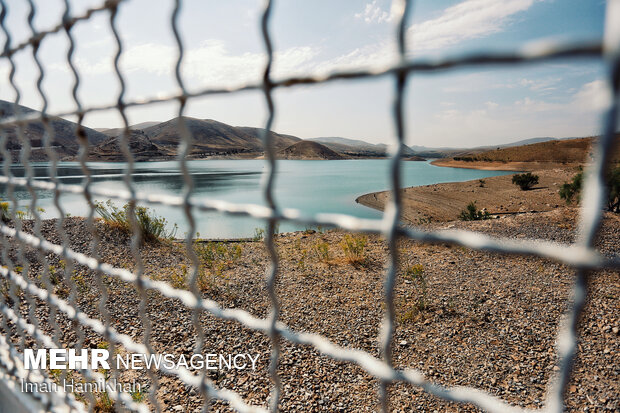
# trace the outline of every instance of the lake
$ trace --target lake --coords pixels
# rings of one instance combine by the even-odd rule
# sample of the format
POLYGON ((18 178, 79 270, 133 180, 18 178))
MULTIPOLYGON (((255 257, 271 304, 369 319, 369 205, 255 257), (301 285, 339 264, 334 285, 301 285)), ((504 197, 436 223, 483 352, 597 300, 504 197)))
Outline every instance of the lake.
MULTIPOLYGON (((387 176, 389 160, 376 160, 303 161, 289 160, 278 161, 275 196, 280 207, 297 208, 308 214, 323 212, 342 213, 364 218, 380 218, 381 212, 356 204, 355 199, 362 194, 389 189, 387 176)), ((192 160, 187 162, 196 187, 193 197, 197 199, 216 199, 239 203, 264 204, 260 189, 261 175, 265 167, 265 160, 192 160)), ((417 186, 446 182, 464 181, 514 173, 514 172, 435 167, 429 162, 410 162, 402 162, 402 179, 404 187, 417 186)), ((136 162, 133 178, 139 192, 181 195, 183 183, 178 171, 178 161, 160 162, 136 162)), ((253 237, 256 228, 265 226, 263 221, 250 218, 243 218, 217 213, 206 213, 200 212, 195 214, 197 230, 203 238, 253 237)), ((126 189, 122 179, 125 163, 89 162, 94 187, 126 189)), ((60 162, 58 168, 58 176, 61 182, 67 184, 80 184, 84 177, 78 162, 60 162)), ((177 223, 179 227, 178 238, 188 229, 182 211, 171 207, 156 206, 155 211, 172 223, 177 223)), ((85 200, 81 195, 63 194, 61 198, 65 211, 74 216, 85 215, 85 200)), ((58 213, 52 203, 52 193, 48 191, 38 191, 38 206, 45 209, 44 218, 58 217, 58 213)), ((30 197, 29 193, 23 188, 15 187, 15 193, 24 211, 30 197)), ((44 179, 48 176, 48 165, 44 163, 32 163, 36 177, 44 179)), ((303 230, 298 224, 280 223, 280 232, 303 230)), ((24 176, 23 167, 13 166, 13 173, 17 176, 24 176)), ((0 185, 1 196, 6 200, 6 185, 0 185)))

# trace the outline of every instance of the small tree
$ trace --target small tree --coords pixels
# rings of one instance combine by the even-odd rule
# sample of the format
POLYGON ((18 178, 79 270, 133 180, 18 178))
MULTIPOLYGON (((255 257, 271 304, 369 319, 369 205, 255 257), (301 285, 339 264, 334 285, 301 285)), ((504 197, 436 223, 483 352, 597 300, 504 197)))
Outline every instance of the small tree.
POLYGON ((616 167, 609 175, 608 182, 608 210, 612 212, 620 213, 620 167, 616 167))
POLYGON ((561 187, 559 191, 559 196, 566 201, 567 205, 568 204, 572 203, 574 199, 578 194, 581 190, 583 177, 583 172, 579 172, 579 173, 575 175, 570 183, 564 183, 561 187))
POLYGON ((475 202, 470 202, 467 206, 466 210, 461 211, 459 218, 460 220, 465 221, 483 220, 490 219, 490 215, 488 211, 478 210, 476 206, 475 202))
MULTIPOLYGON (((620 167, 616 167, 607 174, 607 188, 608 192, 607 203, 607 211, 620 213, 620 167)), ((570 204, 580 194, 583 184, 583 172, 580 172, 575 175, 570 183, 564 183, 560 189, 559 194, 561 198, 566 200, 567 204, 570 204)))
POLYGON ((523 191, 531 189, 533 185, 539 184, 539 175, 534 175, 530 172, 522 174, 517 174, 513 175, 512 179, 512 183, 519 186, 523 191))

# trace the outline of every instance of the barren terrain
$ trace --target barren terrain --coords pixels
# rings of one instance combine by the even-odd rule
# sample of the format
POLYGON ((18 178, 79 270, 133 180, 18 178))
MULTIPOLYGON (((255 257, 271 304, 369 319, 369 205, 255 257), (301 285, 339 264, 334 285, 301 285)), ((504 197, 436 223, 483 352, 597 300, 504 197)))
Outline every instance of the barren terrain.
MULTIPOLYGON (((548 382, 555 370, 554 341, 559 320, 567 308, 573 272, 559 263, 528 257, 490 254, 447 245, 426 245, 404 240, 400 243, 401 259, 395 297, 396 323, 393 360, 397 368, 417 368, 432 382, 446 386, 475 386, 511 403, 531 408, 541 407, 548 382)), ((276 288, 282 311, 281 320, 294 330, 319 333, 340 346, 362 349, 379 358, 378 334, 384 308, 382 290, 388 254, 386 242, 379 237, 369 237, 358 259, 346 256, 342 243, 346 234, 336 231, 323 232, 307 231, 276 236, 280 267, 276 288)), ((580 341, 577 363, 566 396, 568 412, 618 411, 620 396, 619 336, 620 284, 617 272, 598 272, 591 277, 589 301, 579 328, 580 341)), ((369 412, 378 410, 377 381, 361 368, 320 355, 315 349, 283 341, 278 373, 282 381, 281 411, 318 411, 369 412)), ((213 262, 201 258, 202 296, 216 300, 222 307, 243 309, 260 318, 270 314, 264 279, 268 261, 262 242, 218 243, 220 249, 234 252, 213 262)), ((249 403, 267 407, 271 384, 268 377, 270 339, 264 335, 205 313, 199 319, 206 340, 204 352, 250 352, 260 354, 257 371, 221 371, 208 374, 218 386, 236 391, 249 403)), ((115 328, 138 341, 143 339, 144 328, 138 316, 139 296, 133 286, 111 277, 103 276, 108 296, 95 286, 96 273, 76 265, 72 277, 77 286, 77 305, 92 317, 101 318, 99 307, 102 298, 115 328)), ((529 213, 488 221, 427 224, 428 229, 461 228, 515 238, 545 239, 564 244, 574 240, 575 208, 558 208, 546 213, 529 213)), ((151 342, 156 352, 191 355, 197 342, 191 313, 178 302, 151 290, 145 312, 153 327, 151 342)), ((140 251, 146 276, 185 289, 190 263, 182 243, 145 244, 140 251)), ((399 384, 389 388, 392 412, 425 411, 474 412, 476 407, 444 402, 413 387, 399 384)), ((157 399, 164 411, 199 411, 201 395, 173 378, 160 375, 157 399)), ((97 251, 103 261, 121 268, 136 269, 127 236, 99 222, 96 229, 102 239, 97 251)), ((620 221, 618 216, 606 214, 597 246, 606 257, 619 255, 620 221)), ((69 218, 65 224, 72 249, 89 254, 91 237, 83 218, 69 218)), ((42 269, 33 250, 9 238, 9 256, 16 261, 20 251, 30 263, 28 278, 39 283, 42 269)), ((62 329, 60 340, 69 348, 81 342, 65 316, 56 316, 62 329)), ((40 301, 35 312, 42 328, 51 335, 47 306, 40 301)), ((61 242, 53 220, 43 222, 43 235, 52 242, 61 242)), ((85 347, 102 346, 103 338, 85 329, 85 347)), ((51 254, 46 265, 56 274, 64 264, 51 254)), ((66 281, 60 281, 53 288, 62 297, 68 293, 66 281)), ((153 383, 139 370, 138 379, 153 392, 153 383)), ((230 411, 224 403, 213 402, 211 411, 230 411)), ((19 309, 28 318, 29 306, 21 299, 19 309)), ((198 252, 209 243, 196 243, 194 247, 198 252)), ((130 378, 129 373, 121 373, 121 380, 130 378)), ((31 347, 35 340, 27 339, 26 346, 31 347)))
MULTIPOLYGON (((429 185, 418 187, 412 187, 401 190, 403 206, 402 216, 406 222, 417 223, 429 221, 449 221, 458 219, 460 212, 464 210, 470 202, 475 202, 479 209, 485 208, 491 215, 502 215, 536 211, 549 211, 563 206, 567 203, 559 197, 558 190, 563 183, 569 181, 577 173, 577 169, 570 170, 560 169, 537 170, 532 173, 539 175, 539 184, 534 186, 531 190, 523 191, 511 182, 512 175, 500 176, 471 181, 429 185)), ((368 194, 358 197, 356 201, 362 204, 379 210, 383 209, 390 195, 389 191, 368 194)))

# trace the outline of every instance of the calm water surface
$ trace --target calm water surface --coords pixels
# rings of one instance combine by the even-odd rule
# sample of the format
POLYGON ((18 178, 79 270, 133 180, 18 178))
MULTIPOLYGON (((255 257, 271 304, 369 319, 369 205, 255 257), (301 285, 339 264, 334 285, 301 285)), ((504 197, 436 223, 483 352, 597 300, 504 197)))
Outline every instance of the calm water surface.
MULTIPOLYGON (((282 207, 297 208, 308 214, 323 212, 343 213, 365 218, 379 218, 382 213, 355 203, 356 198, 365 193, 389 189, 387 175, 389 160, 300 161, 286 160, 278 162, 275 196, 278 204, 282 207)), ((266 166, 263 160, 196 160, 187 162, 195 184, 194 199, 216 199, 239 203, 264 204, 260 189, 261 174, 266 166)), ((463 181, 507 174, 511 172, 436 167, 427 162, 403 162, 403 185, 408 187, 446 182, 463 181)), ((180 195, 183 187, 183 181, 178 171, 178 161, 136 163, 133 178, 137 190, 141 192, 180 195)), ((212 238, 245 237, 254 235, 255 228, 265 226, 260 220, 200 212, 195 214, 197 229, 201 237, 212 238)), ((92 174, 93 186, 98 187, 125 189, 122 177, 125 163, 90 162, 89 167, 92 174)), ((84 175, 78 163, 72 162, 59 163, 58 174, 62 183, 79 184, 83 182, 84 175)), ((179 225, 178 237, 184 234, 188 226, 182 211, 171 207, 155 206, 156 213, 179 225)), ((75 216, 85 215, 86 203, 82 195, 63 194, 61 198, 65 211, 75 216)), ((53 193, 46 191, 37 191, 38 205, 45 209, 44 217, 49 218, 59 216, 52 202, 53 193)), ((37 177, 44 180, 48 175, 48 164, 36 162, 33 166, 37 177)), ((31 195, 22 188, 15 188, 15 195, 22 205, 27 205, 31 195)), ((299 230, 305 228, 291 223, 281 223, 280 232, 299 230)), ((23 176, 23 168, 14 167, 13 172, 16 176, 23 176)), ((3 198, 7 199, 6 188, 3 184, 0 188, 3 198)))

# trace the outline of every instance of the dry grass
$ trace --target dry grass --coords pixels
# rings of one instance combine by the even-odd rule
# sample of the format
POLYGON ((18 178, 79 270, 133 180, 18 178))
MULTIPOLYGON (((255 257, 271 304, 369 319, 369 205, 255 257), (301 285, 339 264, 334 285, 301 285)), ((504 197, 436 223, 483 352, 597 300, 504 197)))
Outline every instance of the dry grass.
MULTIPOLYGON (((592 144, 593 138, 581 138, 577 139, 550 141, 521 146, 498 149, 479 153, 474 153, 461 155, 459 158, 467 158, 473 161, 518 162, 553 162, 565 164, 581 164, 588 161, 590 157, 590 148, 592 144)), ((620 149, 617 144, 612 158, 616 161, 620 160, 620 149)), ((620 135, 618 135, 615 140, 620 142, 620 135)))

